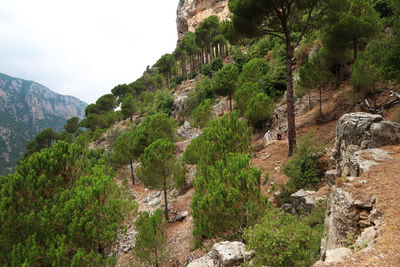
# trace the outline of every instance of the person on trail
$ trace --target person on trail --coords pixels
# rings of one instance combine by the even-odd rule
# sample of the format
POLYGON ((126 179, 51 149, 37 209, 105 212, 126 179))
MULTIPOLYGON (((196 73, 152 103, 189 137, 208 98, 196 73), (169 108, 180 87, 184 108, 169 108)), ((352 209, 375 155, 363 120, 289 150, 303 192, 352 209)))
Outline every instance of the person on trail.
POLYGON ((271 131, 267 131, 264 136, 264 138, 267 146, 269 144, 270 132, 271 131))
POLYGON ((282 140, 282 134, 281 127, 279 127, 277 133, 277 138, 278 140, 282 140))

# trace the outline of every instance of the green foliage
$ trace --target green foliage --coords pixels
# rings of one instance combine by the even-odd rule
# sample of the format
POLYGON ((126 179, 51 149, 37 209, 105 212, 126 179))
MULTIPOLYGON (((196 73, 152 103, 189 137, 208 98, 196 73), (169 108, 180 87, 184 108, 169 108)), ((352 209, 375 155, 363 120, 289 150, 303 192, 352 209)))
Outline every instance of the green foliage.
POLYGON ((154 101, 155 93, 146 91, 144 91, 140 94, 139 98, 141 103, 140 106, 140 112, 142 115, 153 114, 155 113, 153 107, 154 109, 154 101))
POLYGON ((111 91, 114 96, 114 97, 118 99, 118 104, 121 103, 122 99, 129 93, 131 94, 136 92, 130 88, 129 85, 125 84, 120 84, 116 86, 111 90, 111 91))
POLYGON ((116 104, 116 100, 113 94, 108 94, 101 96, 96 102, 96 108, 98 112, 102 113, 106 113, 115 109, 117 102, 116 104))
POLYGON ((213 82, 213 90, 216 95, 221 96, 229 96, 231 109, 232 110, 231 98, 235 91, 237 87, 237 81, 239 73, 239 72, 236 66, 232 64, 227 64, 218 72, 213 82))
POLYGON ((219 71, 223 66, 223 59, 220 57, 216 57, 218 58, 213 59, 210 64, 213 71, 219 71))
POLYGON ((64 126, 65 130, 69 133, 71 134, 75 134, 79 129, 79 118, 77 117, 73 117, 69 119, 64 126))
POLYGON ((135 227, 138 231, 135 244, 134 251, 135 255, 140 261, 150 265, 160 266, 160 264, 164 263, 168 258, 165 247, 166 237, 166 230, 165 223, 163 220, 162 213, 161 209, 157 209, 152 215, 148 212, 142 212, 135 223, 135 227))
POLYGON ((241 73, 238 79, 239 86, 244 84, 246 82, 250 82, 257 83, 262 81, 264 75, 268 72, 269 68, 268 63, 265 59, 259 58, 254 58, 249 61, 244 65, 241 73))
POLYGON ((126 94, 122 99, 121 110, 123 119, 126 119, 130 117, 136 113, 138 109, 137 101, 136 100, 131 94, 126 94))
POLYGON ((201 66, 201 73, 206 76, 210 78, 212 78, 213 74, 213 72, 212 65, 210 64, 205 64, 201 66))
POLYGON ((57 142, 50 148, 34 154, 25 160, 20 162, 16 173, 0 179, 0 265, 31 266, 68 266, 72 264, 95 265, 110 263, 110 259, 103 258, 104 249, 113 241, 119 229, 123 228, 123 224, 126 215, 132 212, 135 206, 128 194, 121 191, 113 179, 114 172, 106 166, 103 159, 92 160, 83 148, 77 145, 70 145, 64 142, 57 142))
POLYGON ((174 144, 168 139, 157 139, 146 148, 140 158, 141 164, 139 172, 140 174, 140 178, 147 187, 158 189, 167 189, 167 182, 172 176, 176 159, 174 154, 175 150, 174 144))
MULTIPOLYGON (((366 56, 378 71, 381 76, 386 79, 394 82, 398 84, 400 79, 400 29, 398 35, 390 36, 374 41, 369 44, 365 52, 366 56)), ((397 16, 400 17, 400 11, 397 16)))
POLYGON ((196 180, 194 185, 195 191, 193 196, 191 205, 194 222, 194 228, 193 233, 196 238, 209 237, 236 238, 241 237, 244 228, 257 222, 257 219, 262 216, 267 206, 267 198, 260 195, 261 170, 249 167, 249 159, 248 155, 231 153, 227 155, 225 160, 219 160, 213 165, 208 165, 207 170, 204 174, 196 176, 196 180))
POLYGON ((283 65, 278 65, 278 66, 271 68, 268 72, 264 77, 260 84, 260 88, 269 96, 272 98, 276 99, 284 95, 284 93, 286 90, 285 69, 283 65))
POLYGON ((212 81, 208 77, 204 77, 200 82, 196 83, 194 91, 190 91, 188 97, 186 101, 184 110, 182 115, 190 115, 195 108, 206 99, 211 99, 211 100, 215 98, 214 94, 212 90, 212 81))
POLYGON ((249 106, 248 105, 248 101, 254 96, 259 93, 261 93, 261 89, 259 87, 257 83, 254 83, 246 82, 238 89, 235 95, 235 108, 238 110, 240 115, 244 115, 244 114, 249 106))
POLYGON ((155 94, 154 101, 154 109, 155 113, 164 113, 168 115, 172 114, 174 100, 172 94, 169 90, 157 90, 155 94))
POLYGON ((259 93, 249 99, 248 104, 248 106, 245 112, 245 116, 249 121, 251 123, 257 127, 262 128, 260 125, 264 121, 272 119, 274 106, 274 102, 266 94, 262 93, 259 93))
POLYGON ((243 54, 240 48, 237 47, 233 49, 232 56, 235 62, 236 67, 238 68, 239 72, 242 72, 242 69, 245 64, 250 60, 250 58, 248 54, 243 54))
POLYGON ((26 151, 24 154, 24 158, 26 158, 34 153, 39 151, 45 148, 49 148, 52 144, 54 141, 58 139, 58 135, 53 129, 49 128, 44 130, 40 133, 31 141, 26 145, 26 151))
POLYGON ((319 253, 320 241, 322 237, 322 232, 321 227, 315 228, 311 228, 303 218, 298 219, 294 216, 288 214, 277 209, 268 209, 261 223, 245 230, 244 238, 248 241, 247 248, 255 251, 255 256, 254 260, 256 264, 271 266, 309 266, 319 258, 319 253))
POLYGON ((352 87, 352 95, 354 100, 357 101, 366 99, 369 97, 373 97, 376 93, 378 89, 377 86, 381 79, 380 78, 379 73, 371 63, 363 56, 360 56, 352 66, 352 71, 350 83, 352 87))
POLYGON ((344 0, 331 0, 326 3, 325 27, 323 27, 323 41, 325 46, 330 50, 338 53, 348 48, 353 48, 353 61, 357 58, 358 49, 362 41, 375 37, 381 29, 381 23, 379 15, 373 7, 373 1, 344 0))
POLYGON ((294 155, 284 164, 283 169, 285 173, 289 178, 289 179, 286 185, 290 192, 294 192, 300 189, 314 189, 319 181, 319 170, 316 161, 322 154, 324 147, 315 141, 313 137, 313 133, 309 132, 298 140, 298 144, 295 151, 294 155))
POLYGON ((250 47, 248 52, 251 57, 254 58, 264 58, 268 53, 268 52, 272 50, 275 45, 279 42, 279 39, 269 36, 271 35, 266 35, 258 40, 255 44, 250 47))
POLYGON ((141 164, 139 168, 139 177, 144 184, 148 187, 164 191, 165 215, 166 220, 168 221, 168 212, 167 191, 173 182, 172 178, 174 173, 176 162, 175 149, 175 145, 168 139, 158 139, 146 147, 140 158, 141 164))
POLYGON ((206 171, 208 165, 214 165, 217 160, 224 159, 229 152, 236 153, 249 153, 251 146, 251 130, 245 120, 240 120, 237 112, 233 112, 219 119, 210 121, 203 130, 202 134, 190 143, 184 153, 183 158, 187 163, 198 164, 198 172, 206 171))
POLYGON ((210 99, 206 99, 198 106, 193 110, 192 114, 193 120, 193 124, 195 127, 199 127, 201 128, 205 127, 209 120, 211 119, 212 115, 212 107, 213 109, 212 103, 210 99))
POLYGON ((157 61, 156 65, 161 73, 163 74, 167 82, 167 83, 168 88, 170 84, 170 80, 172 77, 172 71, 174 67, 175 63, 175 61, 173 55, 169 54, 165 54, 157 61))

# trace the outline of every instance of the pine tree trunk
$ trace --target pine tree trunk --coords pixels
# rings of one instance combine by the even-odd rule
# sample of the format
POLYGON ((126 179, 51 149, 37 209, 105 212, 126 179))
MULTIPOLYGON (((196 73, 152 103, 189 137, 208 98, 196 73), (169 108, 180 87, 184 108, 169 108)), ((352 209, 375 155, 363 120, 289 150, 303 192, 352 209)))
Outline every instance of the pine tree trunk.
POLYGON ((167 193, 166 182, 164 178, 164 185, 163 183, 164 189, 163 187, 164 191, 164 195, 165 207, 165 217, 167 221, 168 222, 169 222, 168 209, 167 197, 167 193))
POLYGON ((131 160, 130 164, 131 174, 132 183, 134 186, 135 182, 134 175, 133 167, 133 163, 131 160))
POLYGON ((291 45, 290 35, 288 33, 286 36, 286 77, 287 101, 288 123, 288 130, 289 152, 289 157, 292 156, 296 145, 296 129, 295 124, 294 103, 293 99, 294 93, 293 88, 292 69, 293 63, 292 59, 293 55, 293 49, 291 45))
POLYGON ((309 108, 310 111, 312 109, 311 102, 311 93, 309 90, 308 94, 309 108))

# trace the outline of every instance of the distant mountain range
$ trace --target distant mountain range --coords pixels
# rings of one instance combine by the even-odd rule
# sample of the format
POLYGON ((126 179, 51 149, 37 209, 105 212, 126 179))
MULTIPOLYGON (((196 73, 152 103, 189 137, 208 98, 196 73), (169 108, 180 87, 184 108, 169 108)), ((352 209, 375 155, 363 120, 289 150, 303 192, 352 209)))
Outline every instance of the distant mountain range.
POLYGON ((39 133, 47 128, 51 128, 58 132, 62 131, 66 120, 72 117, 84 118, 84 111, 87 105, 86 103, 74 97, 61 95, 54 92, 42 85, 33 81, 29 81, 13 77, 0 73, 0 176, 12 172, 15 168, 17 162, 23 155, 25 151, 25 145, 35 137, 39 133))

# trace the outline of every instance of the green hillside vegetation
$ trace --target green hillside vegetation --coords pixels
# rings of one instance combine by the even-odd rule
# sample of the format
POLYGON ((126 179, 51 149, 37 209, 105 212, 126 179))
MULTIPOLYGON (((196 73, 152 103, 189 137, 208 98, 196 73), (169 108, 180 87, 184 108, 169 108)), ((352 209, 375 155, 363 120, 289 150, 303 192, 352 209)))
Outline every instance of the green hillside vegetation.
POLYGON ((133 186, 139 179, 147 187, 163 191, 164 215, 160 209, 152 214, 142 212, 135 224, 138 233, 134 256, 145 265, 160 266, 169 259, 165 249, 165 226, 169 223, 168 200, 169 189, 186 189, 185 166, 191 164, 196 165, 191 211, 193 226, 194 247, 202 247, 203 241, 211 239, 240 240, 256 252, 255 264, 270 266, 309 266, 318 259, 324 221, 316 214, 293 216, 280 211, 278 203, 269 202, 265 191, 260 188, 268 182, 268 173, 262 177, 263 170, 251 167, 254 150, 252 146, 253 135, 273 120, 275 103, 287 101, 289 156, 282 169, 289 179, 287 185, 281 185, 280 205, 286 202, 290 194, 300 189, 316 189, 320 183, 320 171, 317 162, 324 149, 310 133, 297 140, 294 109, 294 98, 307 94, 311 105, 310 93, 319 90, 319 104, 318 123, 326 123, 326 116, 322 112, 322 96, 328 90, 339 90, 343 82, 350 82, 352 100, 356 103, 373 102, 381 90, 398 85, 400 78, 400 3, 396 0, 306 0, 283 1, 229 0, 231 20, 220 22, 217 16, 211 16, 199 24, 194 33, 187 33, 170 54, 163 55, 152 67, 148 66, 141 77, 129 84, 118 85, 86 108, 84 120, 71 119, 66 123, 64 132, 56 135, 46 130, 38 135, 27 147, 28 151, 14 174, 0 178, 0 265, 17 265, 96 266, 116 263, 105 251, 129 216, 136 216, 136 204, 126 193, 125 186, 116 186, 115 172, 129 164, 131 177, 128 182, 133 186), (177 157, 177 127, 189 120, 193 126, 202 128, 202 134, 189 143, 181 158, 177 157), (176 115, 173 94, 180 84, 189 80, 195 83, 195 88, 189 92, 183 109, 176 115), (230 100, 230 111, 219 119, 213 112, 213 105, 225 96, 230 100), (101 138, 109 138, 110 151, 87 152, 88 144, 101 138), (112 125, 126 119, 126 127, 122 130, 110 130, 112 125), (134 162, 140 163, 140 167, 134 170, 134 162))

